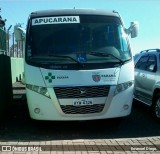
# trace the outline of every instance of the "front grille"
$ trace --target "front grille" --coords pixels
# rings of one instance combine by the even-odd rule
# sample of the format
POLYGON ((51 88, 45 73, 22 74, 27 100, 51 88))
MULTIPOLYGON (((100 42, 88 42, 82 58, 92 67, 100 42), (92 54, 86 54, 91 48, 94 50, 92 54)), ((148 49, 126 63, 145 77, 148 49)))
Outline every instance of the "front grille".
POLYGON ((103 108, 104 108, 104 104, 97 104, 93 105, 89 105, 79 106, 65 105, 61 105, 61 107, 62 111, 66 114, 85 114, 98 113, 102 112, 103 108))
POLYGON ((54 90, 56 95, 58 99, 69 98, 87 98, 100 97, 104 97, 108 96, 109 91, 110 87, 110 86, 84 86, 68 87, 54 87, 54 90))

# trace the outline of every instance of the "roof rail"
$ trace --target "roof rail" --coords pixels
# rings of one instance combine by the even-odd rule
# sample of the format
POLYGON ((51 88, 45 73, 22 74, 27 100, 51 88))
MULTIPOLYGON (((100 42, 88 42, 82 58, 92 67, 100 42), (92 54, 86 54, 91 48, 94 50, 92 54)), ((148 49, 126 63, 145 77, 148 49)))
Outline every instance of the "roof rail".
POLYGON ((149 52, 154 50, 155 51, 160 52, 160 49, 156 48, 158 49, 149 49, 141 51, 140 52, 140 53, 149 52))

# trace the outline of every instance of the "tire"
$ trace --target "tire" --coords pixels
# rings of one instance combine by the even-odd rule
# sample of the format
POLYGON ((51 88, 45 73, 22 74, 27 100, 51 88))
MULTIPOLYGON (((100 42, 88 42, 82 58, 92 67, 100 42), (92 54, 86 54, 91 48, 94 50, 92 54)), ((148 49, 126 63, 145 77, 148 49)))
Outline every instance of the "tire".
POLYGON ((160 96, 158 96, 157 99, 155 99, 152 110, 153 110, 153 114, 155 119, 160 122, 160 96))

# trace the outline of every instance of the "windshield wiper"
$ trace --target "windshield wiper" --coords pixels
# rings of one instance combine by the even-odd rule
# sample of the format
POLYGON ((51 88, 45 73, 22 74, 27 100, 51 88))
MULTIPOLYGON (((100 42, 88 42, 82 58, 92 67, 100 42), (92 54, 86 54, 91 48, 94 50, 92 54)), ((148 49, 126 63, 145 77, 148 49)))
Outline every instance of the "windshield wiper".
POLYGON ((110 57, 108 56, 113 57, 116 59, 120 61, 119 62, 123 64, 124 62, 124 61, 114 55, 110 53, 94 52, 90 52, 87 54, 100 57, 110 57))
POLYGON ((49 56, 63 58, 67 58, 75 62, 81 66, 84 67, 85 66, 84 63, 81 63, 75 59, 70 56, 60 55, 52 54, 47 55, 49 56))

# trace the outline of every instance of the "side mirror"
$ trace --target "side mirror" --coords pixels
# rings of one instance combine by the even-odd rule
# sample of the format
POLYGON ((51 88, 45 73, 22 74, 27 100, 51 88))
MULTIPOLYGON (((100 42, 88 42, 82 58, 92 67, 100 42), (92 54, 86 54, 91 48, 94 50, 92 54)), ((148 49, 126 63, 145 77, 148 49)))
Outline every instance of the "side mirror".
POLYGON ((138 36, 139 27, 139 23, 136 21, 132 22, 131 22, 130 26, 127 30, 126 28, 126 31, 129 36, 131 33, 131 38, 134 38, 138 36))
POLYGON ((14 32, 16 41, 21 41, 25 40, 25 38, 26 30, 21 27, 17 25, 15 26, 14 27, 14 32))

